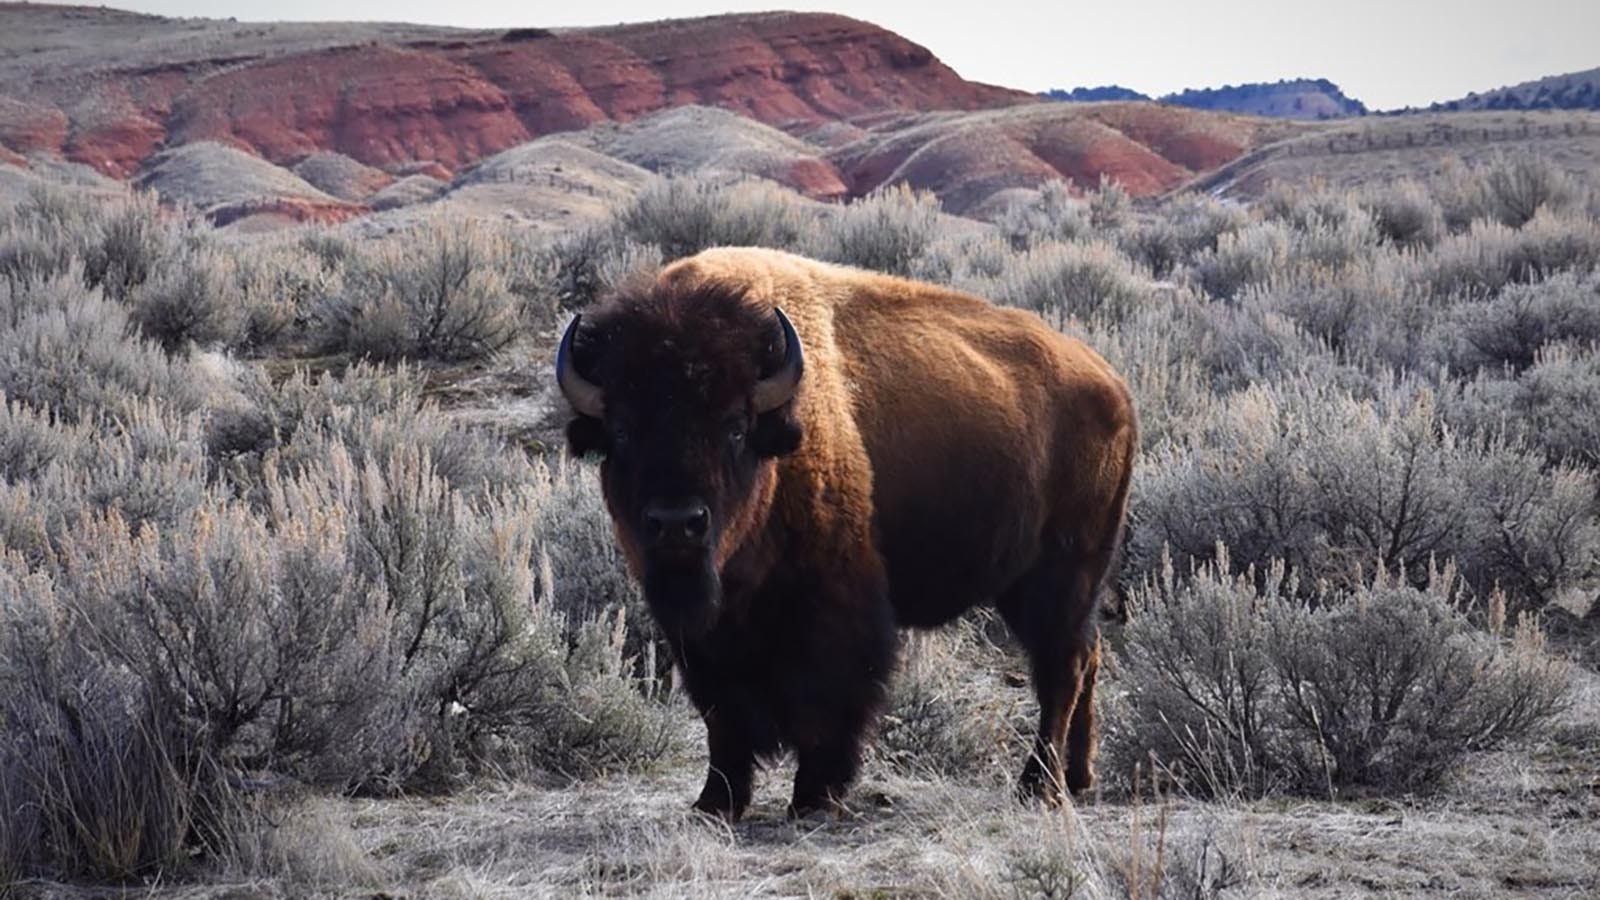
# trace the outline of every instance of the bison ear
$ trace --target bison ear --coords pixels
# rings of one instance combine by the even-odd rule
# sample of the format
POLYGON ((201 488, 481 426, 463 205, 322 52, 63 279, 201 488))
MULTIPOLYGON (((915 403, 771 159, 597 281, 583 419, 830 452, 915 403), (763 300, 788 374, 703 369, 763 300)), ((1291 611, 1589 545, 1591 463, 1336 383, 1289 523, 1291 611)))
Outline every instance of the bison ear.
POLYGON ((803 428, 792 413, 792 404, 758 415, 749 437, 749 447, 759 457, 774 458, 786 455, 798 449, 803 439, 803 428))
POLYGON ((577 416, 570 421, 566 429, 566 434, 569 450, 572 455, 580 458, 592 454, 605 455, 609 453, 609 436, 603 421, 585 416, 577 416))

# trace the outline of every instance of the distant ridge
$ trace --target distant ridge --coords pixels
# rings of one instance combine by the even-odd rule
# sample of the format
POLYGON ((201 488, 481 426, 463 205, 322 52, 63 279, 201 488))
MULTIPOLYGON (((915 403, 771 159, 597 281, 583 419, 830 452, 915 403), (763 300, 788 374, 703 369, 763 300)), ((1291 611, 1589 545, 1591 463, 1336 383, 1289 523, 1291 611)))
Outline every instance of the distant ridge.
POLYGON ((1433 111, 1575 109, 1600 110, 1600 67, 1578 72, 1552 76, 1480 93, 1469 93, 1466 97, 1432 105, 1429 109, 1433 111))
MULTIPOLYGON (((1251 83, 1204 89, 1192 89, 1160 97, 1158 102, 1198 109, 1301 120, 1327 120, 1363 116, 1368 112, 1364 104, 1345 95, 1338 86, 1326 79, 1286 79, 1271 83, 1251 83)), ((1116 84, 1102 87, 1049 90, 1041 95, 1047 99, 1071 102, 1094 102, 1124 100, 1152 100, 1148 95, 1116 84)))
POLYGON ((1326 79, 1288 79, 1270 83, 1253 83, 1209 89, 1187 90, 1161 98, 1162 102, 1194 108, 1225 111, 1245 114, 1307 120, 1325 120, 1361 116, 1367 113, 1366 105, 1345 95, 1337 85, 1326 79))
POLYGON ((1054 89, 1044 92, 1040 96, 1050 100, 1073 102, 1136 101, 1145 101, 1153 99, 1138 91, 1118 85, 1108 85, 1104 86, 1085 88, 1081 87, 1070 90, 1054 89))

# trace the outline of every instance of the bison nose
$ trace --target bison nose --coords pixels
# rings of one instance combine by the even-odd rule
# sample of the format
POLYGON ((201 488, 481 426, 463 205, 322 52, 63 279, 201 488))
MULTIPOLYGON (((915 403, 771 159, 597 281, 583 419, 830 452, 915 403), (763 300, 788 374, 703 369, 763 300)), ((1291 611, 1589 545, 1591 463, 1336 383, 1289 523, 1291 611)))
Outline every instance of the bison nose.
POLYGON ((680 505, 651 504, 643 511, 647 539, 654 543, 704 544, 709 528, 709 510, 703 503, 693 502, 680 505))

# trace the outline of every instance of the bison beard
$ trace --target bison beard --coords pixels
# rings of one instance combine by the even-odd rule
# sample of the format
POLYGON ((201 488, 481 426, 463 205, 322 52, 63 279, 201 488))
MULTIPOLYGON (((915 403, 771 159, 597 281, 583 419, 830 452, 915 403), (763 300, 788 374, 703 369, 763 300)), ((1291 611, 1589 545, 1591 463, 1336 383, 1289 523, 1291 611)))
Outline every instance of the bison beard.
POLYGON ((711 555, 706 553, 691 559, 647 562, 641 582, 647 603, 663 632, 677 639, 704 634, 714 624, 721 601, 721 580, 711 555))
POLYGON ((1027 650, 1040 707, 1038 737, 1018 781, 1021 792, 1051 801, 1092 784, 1095 735, 1093 693, 1100 655, 1094 608, 1121 532, 1137 435, 1127 389, 1101 358, 1032 316, 937 287, 814 262, 774 251, 728 248, 677 261, 652 278, 628 284, 568 326, 557 353, 557 383, 577 414, 567 431, 573 453, 602 453, 601 482, 619 541, 706 725, 710 766, 696 809, 737 819, 749 804, 755 763, 787 748, 798 757, 791 812, 837 807, 857 772, 864 737, 885 698, 901 627, 937 627, 977 604, 993 604, 1027 650))

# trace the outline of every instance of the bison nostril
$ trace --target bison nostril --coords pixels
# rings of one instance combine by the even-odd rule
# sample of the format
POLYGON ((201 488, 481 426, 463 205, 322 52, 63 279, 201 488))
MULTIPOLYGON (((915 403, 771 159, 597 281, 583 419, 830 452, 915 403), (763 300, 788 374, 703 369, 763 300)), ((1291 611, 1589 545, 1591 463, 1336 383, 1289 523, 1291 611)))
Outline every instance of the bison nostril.
POLYGON ((709 514, 707 509, 702 505, 690 511, 685 523, 685 530, 688 535, 695 538, 703 538, 707 533, 709 522, 709 514))

